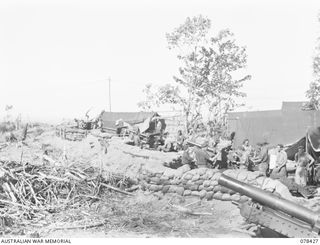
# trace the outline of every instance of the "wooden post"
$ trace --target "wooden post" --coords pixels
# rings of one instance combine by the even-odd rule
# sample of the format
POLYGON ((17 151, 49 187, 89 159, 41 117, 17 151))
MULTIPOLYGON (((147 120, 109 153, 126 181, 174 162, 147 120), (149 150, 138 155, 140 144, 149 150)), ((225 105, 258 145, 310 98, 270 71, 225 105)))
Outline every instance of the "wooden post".
POLYGON ((305 150, 306 153, 308 153, 308 131, 309 127, 307 127, 306 136, 305 150))

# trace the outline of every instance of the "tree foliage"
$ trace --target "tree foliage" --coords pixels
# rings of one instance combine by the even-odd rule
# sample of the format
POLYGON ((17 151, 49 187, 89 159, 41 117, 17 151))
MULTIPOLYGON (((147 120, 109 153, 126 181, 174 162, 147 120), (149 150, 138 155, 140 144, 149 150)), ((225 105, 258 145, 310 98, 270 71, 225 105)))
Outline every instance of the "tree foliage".
POLYGON ((180 63, 179 74, 173 77, 177 85, 167 84, 159 88, 152 98, 158 101, 159 104, 167 104, 167 103, 179 105, 185 113, 187 125, 201 118, 203 110, 207 110, 212 118, 220 122, 225 114, 237 106, 234 98, 246 96, 240 91, 244 81, 250 79, 249 75, 241 76, 238 74, 241 69, 245 68, 247 61, 246 48, 237 45, 233 34, 228 30, 222 30, 215 35, 208 36, 211 26, 211 20, 200 15, 192 18, 187 18, 185 22, 170 33, 166 34, 169 49, 175 52, 180 63))
MULTIPOLYGON (((309 108, 315 110, 320 110, 320 38, 318 38, 315 50, 315 55, 313 58, 313 75, 314 79, 310 83, 309 88, 306 92, 306 96, 309 100, 309 108)), ((320 12, 318 15, 318 20, 320 23, 320 12)))
POLYGON ((145 111, 150 112, 148 111, 153 111, 155 107, 158 107, 160 103, 159 102, 158 97, 154 94, 156 94, 154 86, 153 87, 152 83, 149 83, 145 85, 145 87, 142 92, 144 93, 145 97, 145 99, 139 102, 138 103, 138 107, 145 111))

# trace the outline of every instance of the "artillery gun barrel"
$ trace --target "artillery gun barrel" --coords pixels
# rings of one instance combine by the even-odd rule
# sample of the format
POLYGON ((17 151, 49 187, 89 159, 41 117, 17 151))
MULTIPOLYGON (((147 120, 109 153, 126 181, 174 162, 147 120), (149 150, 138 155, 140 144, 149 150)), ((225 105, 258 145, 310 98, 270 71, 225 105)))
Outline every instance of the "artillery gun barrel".
POLYGON ((309 224, 313 227, 314 226, 319 227, 319 222, 320 220, 318 215, 314 212, 310 210, 291 201, 284 199, 273 194, 269 192, 247 184, 232 178, 223 174, 222 174, 218 181, 219 184, 232 190, 249 197, 254 201, 266 206, 275 210, 281 211, 291 216, 299 219, 309 224))

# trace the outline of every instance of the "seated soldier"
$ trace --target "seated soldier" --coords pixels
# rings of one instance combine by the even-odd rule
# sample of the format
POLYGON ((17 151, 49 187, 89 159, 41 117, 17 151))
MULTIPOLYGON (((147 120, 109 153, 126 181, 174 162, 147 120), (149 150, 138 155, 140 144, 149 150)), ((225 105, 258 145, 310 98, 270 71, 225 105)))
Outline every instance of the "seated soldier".
POLYGON ((228 162, 228 168, 234 169, 238 169, 239 162, 240 160, 238 154, 234 151, 236 150, 230 149, 230 151, 229 151, 227 156, 228 162))
POLYGON ((139 146, 140 147, 141 145, 140 132, 139 128, 135 127, 134 127, 132 131, 131 131, 129 135, 129 140, 125 143, 127 144, 135 146, 139 146))
POLYGON ((267 145, 269 144, 266 142, 261 142, 263 143, 258 143, 258 153, 256 157, 254 158, 252 158, 252 160, 255 166, 253 169, 253 170, 258 171, 262 173, 266 176, 268 171, 269 165, 268 160, 269 162, 269 157, 267 145))
POLYGON ((229 164, 230 157, 229 153, 232 149, 231 145, 226 147, 225 146, 222 150, 221 148, 221 161, 218 168, 221 169, 227 169, 229 164))
POLYGON ((287 159, 287 154, 284 150, 284 146, 282 144, 278 144, 275 150, 276 157, 275 166, 271 170, 270 177, 274 179, 277 179, 288 176, 287 175, 286 167, 287 159))
POLYGON ((206 150, 208 146, 208 144, 209 143, 205 142, 201 144, 201 148, 197 146, 195 146, 194 151, 196 162, 196 166, 197 164, 198 168, 206 168, 210 166, 212 162, 211 158, 207 151, 206 150))
POLYGON ((194 158, 192 156, 192 150, 186 143, 183 147, 184 150, 182 156, 182 160, 181 158, 182 165, 185 165, 194 166, 195 162, 194 164, 194 158))
POLYGON ((117 120, 115 123, 116 129, 116 133, 119 137, 121 134, 121 132, 124 126, 124 123, 122 119, 117 120))
POLYGON ((239 149, 238 153, 240 161, 240 169, 245 169, 250 170, 251 166, 250 162, 251 163, 252 163, 250 159, 250 156, 251 158, 253 152, 252 148, 249 143, 249 140, 247 139, 246 138, 243 142, 242 146, 239 149))
POLYGON ((164 145, 158 147, 158 150, 161 151, 168 152, 173 151, 173 140, 171 136, 170 136, 168 132, 167 131, 165 138, 166 136, 164 143, 164 145))
POLYGON ((174 149, 175 151, 179 151, 183 149, 183 145, 185 138, 182 132, 182 130, 178 130, 176 140, 174 143, 174 149))

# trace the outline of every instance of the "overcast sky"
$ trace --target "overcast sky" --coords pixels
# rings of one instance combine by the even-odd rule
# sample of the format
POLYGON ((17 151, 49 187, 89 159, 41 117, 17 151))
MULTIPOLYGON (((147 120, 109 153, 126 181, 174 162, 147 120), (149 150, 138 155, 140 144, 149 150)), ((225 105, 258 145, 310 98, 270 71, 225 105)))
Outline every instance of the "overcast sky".
POLYGON ((213 31, 218 31, 227 27, 234 33, 239 44, 247 46, 248 60, 247 73, 252 75, 252 80, 247 82, 242 90, 247 93, 246 106, 243 110, 280 109, 282 101, 294 101, 305 100, 305 93, 312 78, 312 58, 317 37, 320 37, 320 25, 317 21, 317 15, 320 10, 320 1, 253 1, 173 0, 151 0, 76 1, 13 1, 0 1, 0 117, 3 118, 5 105, 10 103, 15 109, 14 113, 22 113, 24 118, 32 120, 58 121, 65 117, 70 118, 84 116, 85 112, 92 107, 92 114, 108 108, 108 77, 111 78, 112 111, 138 111, 137 103, 141 98, 144 85, 150 82, 158 84, 173 82, 172 76, 177 74, 178 65, 174 54, 167 49, 165 34, 184 22, 186 18, 201 14, 211 19, 213 31))

